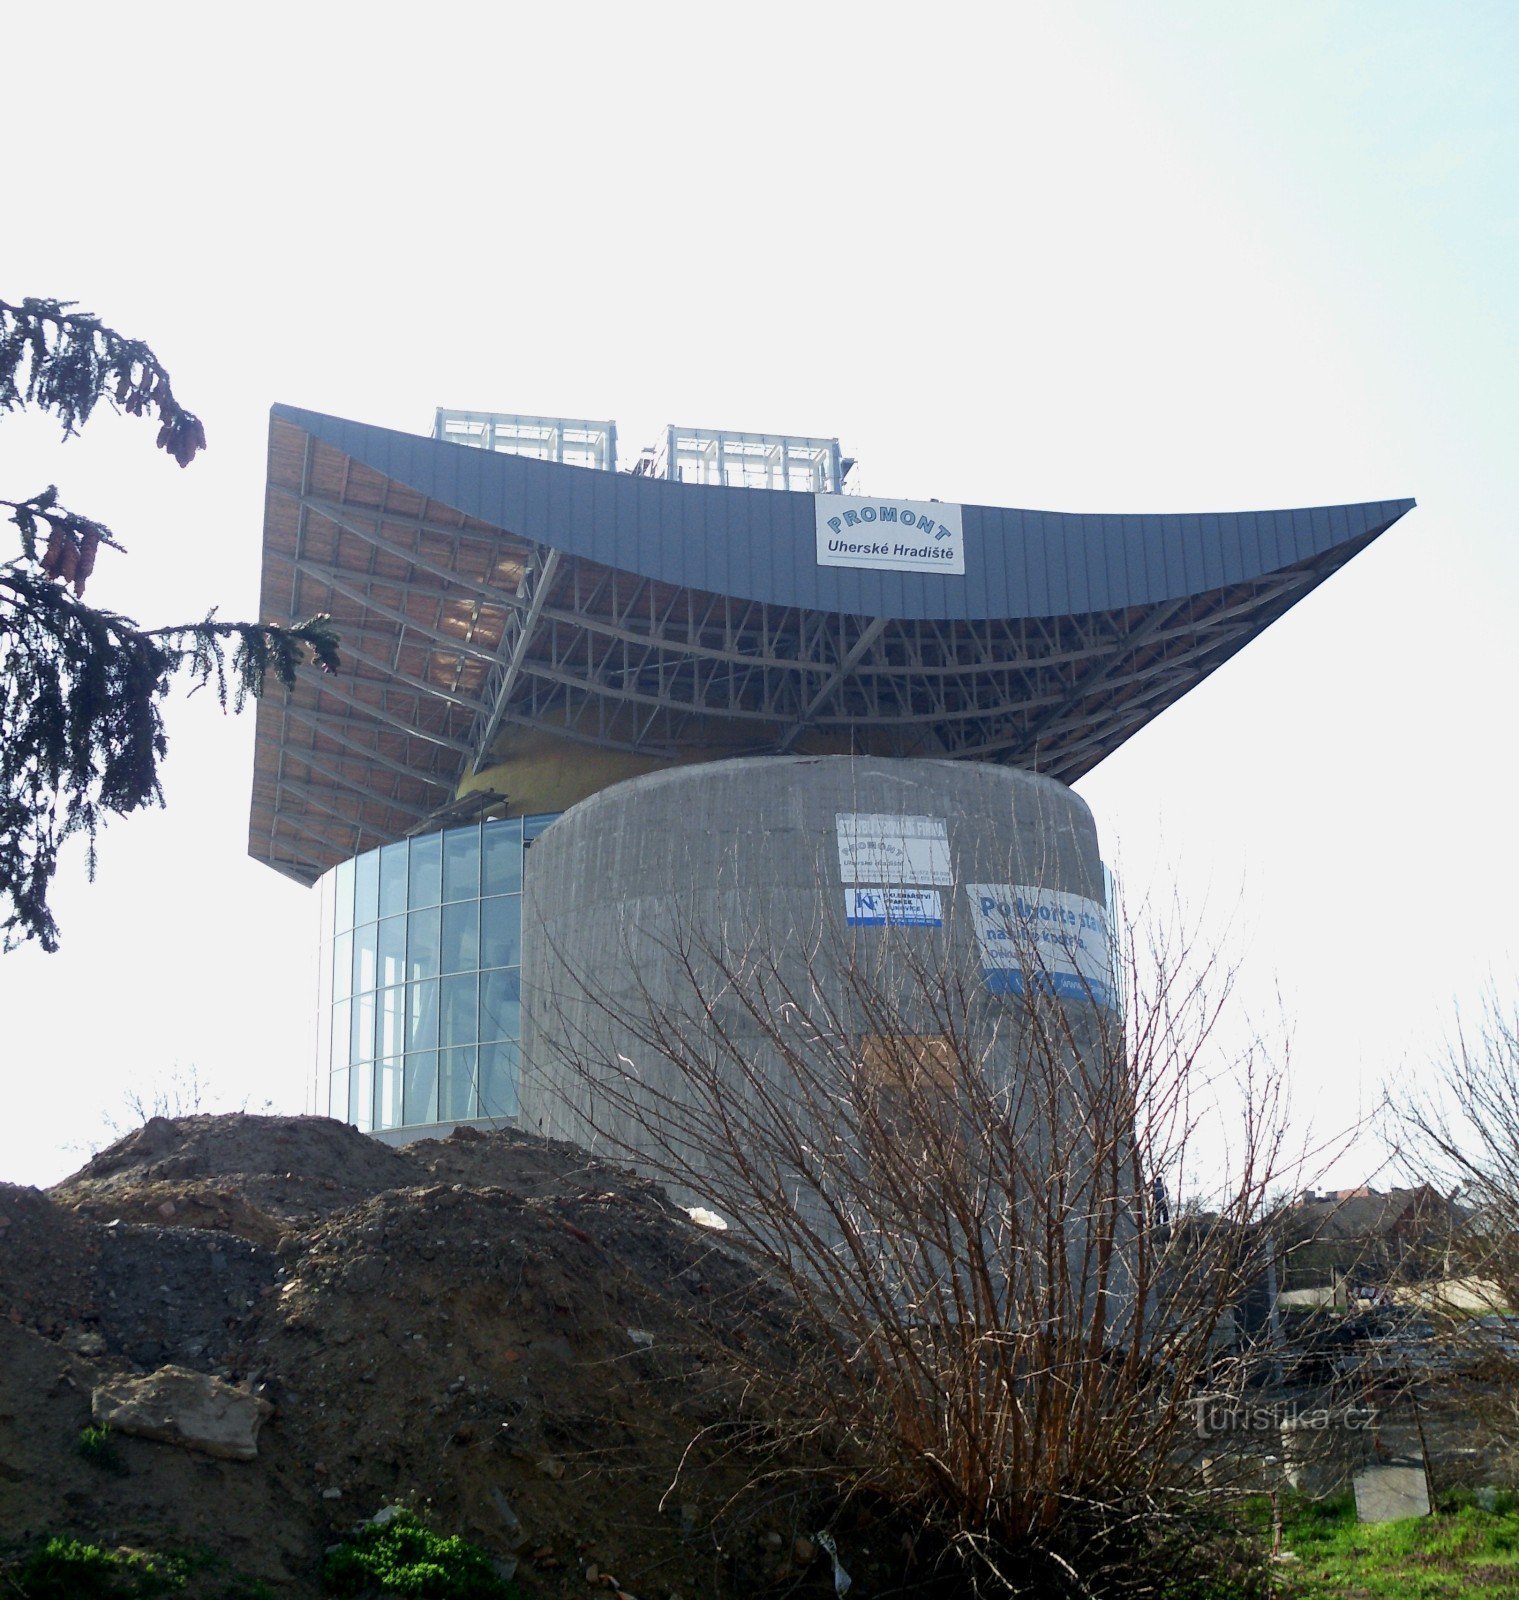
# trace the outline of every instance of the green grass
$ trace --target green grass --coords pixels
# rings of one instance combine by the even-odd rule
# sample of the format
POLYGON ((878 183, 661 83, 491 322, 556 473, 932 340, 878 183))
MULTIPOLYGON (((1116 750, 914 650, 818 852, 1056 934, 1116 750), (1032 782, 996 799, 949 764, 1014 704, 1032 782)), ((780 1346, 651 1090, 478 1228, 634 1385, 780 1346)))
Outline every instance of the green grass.
POLYGON ((518 1590, 499 1577, 488 1554, 459 1537, 436 1534, 410 1512, 402 1512, 383 1525, 366 1524, 351 1539, 327 1556, 322 1565, 323 1586, 339 1596, 385 1595, 402 1596, 409 1600, 517 1600, 518 1590))
POLYGON ((5 1575, 11 1591, 27 1600, 147 1600, 183 1586, 184 1579, 176 1564, 136 1553, 113 1552, 72 1539, 55 1537, 48 1540, 13 1572, 5 1575))
POLYGON ((1467 1493, 1444 1497, 1435 1516, 1361 1526, 1351 1499, 1283 1504, 1284 1546, 1302 1562, 1282 1568, 1285 1593, 1293 1600, 1482 1600, 1519 1596, 1519 1503, 1513 1495, 1502 1495, 1493 1511, 1482 1510, 1467 1493))
POLYGON ((115 1438, 108 1426, 89 1425, 82 1429, 77 1441, 77 1449, 80 1455, 93 1466, 116 1475, 123 1475, 126 1469, 119 1452, 115 1438))
POLYGON ((232 1569, 222 1558, 199 1546, 188 1546, 172 1551, 121 1548, 112 1549, 67 1537, 45 1537, 23 1556, 0 1557, 0 1596, 5 1600, 180 1600, 186 1592, 205 1600, 275 1600, 268 1585, 232 1569))

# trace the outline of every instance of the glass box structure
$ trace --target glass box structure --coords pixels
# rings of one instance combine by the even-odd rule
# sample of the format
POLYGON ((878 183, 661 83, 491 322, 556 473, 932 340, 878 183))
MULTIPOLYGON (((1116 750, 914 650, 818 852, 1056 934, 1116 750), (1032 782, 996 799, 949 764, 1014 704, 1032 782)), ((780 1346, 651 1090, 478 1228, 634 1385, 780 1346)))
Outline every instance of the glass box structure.
POLYGON ((366 1131, 515 1117, 519 1107, 523 854, 555 817, 537 816, 479 822, 401 840, 338 864, 320 880, 321 942, 318 1012, 317 1107, 366 1131))

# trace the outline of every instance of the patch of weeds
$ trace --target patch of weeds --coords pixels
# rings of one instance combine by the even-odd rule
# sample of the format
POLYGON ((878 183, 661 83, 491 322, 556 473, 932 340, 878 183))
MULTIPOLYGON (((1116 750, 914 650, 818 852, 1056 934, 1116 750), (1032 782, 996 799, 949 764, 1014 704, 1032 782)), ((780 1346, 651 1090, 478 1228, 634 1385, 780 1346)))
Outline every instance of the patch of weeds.
POLYGON ((336 1596, 360 1596, 376 1591, 385 1596, 402 1596, 409 1600, 518 1600, 517 1588, 500 1577, 488 1553, 458 1536, 444 1536, 433 1531, 412 1513, 401 1511, 384 1524, 366 1524, 324 1559, 321 1575, 325 1587, 336 1596))
POLYGON ((183 1586, 184 1578, 173 1560, 153 1557, 137 1552, 116 1552, 68 1538, 53 1537, 8 1576, 21 1600, 151 1600, 183 1586))
POLYGON ((115 1437, 108 1426, 87 1425, 80 1433, 76 1447, 79 1454, 94 1467, 118 1476, 125 1475, 127 1469, 120 1455, 115 1437))
POLYGON ((1504 1493, 1490 1511, 1475 1503, 1471 1494, 1443 1496, 1435 1515, 1379 1524, 1360 1524, 1349 1497, 1318 1503, 1283 1500, 1285 1544, 1302 1563, 1292 1570, 1288 1593, 1303 1600, 1336 1600, 1350 1592, 1369 1600, 1472 1600, 1476 1597, 1519 1592, 1519 1512, 1512 1497, 1504 1493))

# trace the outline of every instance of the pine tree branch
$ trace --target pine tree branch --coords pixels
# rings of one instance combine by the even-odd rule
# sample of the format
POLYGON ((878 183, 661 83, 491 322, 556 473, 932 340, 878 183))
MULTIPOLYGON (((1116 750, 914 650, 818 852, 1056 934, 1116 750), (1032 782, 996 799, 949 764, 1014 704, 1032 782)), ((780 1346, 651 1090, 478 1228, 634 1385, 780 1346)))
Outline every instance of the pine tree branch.
POLYGON ((327 671, 337 666, 337 640, 329 618, 319 615, 297 626, 203 621, 144 630, 127 617, 86 605, 57 580, 18 562, 0 566, 0 804, 0 907, 11 904, 0 925, 5 949, 35 937, 50 952, 58 947, 58 929, 47 900, 60 846, 72 833, 86 835, 92 876, 101 821, 163 801, 157 768, 168 750, 160 708, 177 676, 198 687, 211 683, 222 706, 237 710, 272 678, 288 690, 308 655, 327 671))
POLYGON ((74 310, 74 302, 27 296, 18 306, 0 299, 0 412, 32 406, 59 416, 66 437, 77 434, 102 398, 132 416, 155 415, 161 425, 155 442, 183 467, 207 444, 202 422, 175 399, 168 373, 145 342, 129 339, 88 313, 74 310))
MULTIPOLYGON (((214 611, 201 621, 144 629, 128 617, 84 603, 81 597, 100 545, 123 549, 107 526, 61 506, 55 486, 23 500, 0 499, 19 537, 20 556, 0 565, 0 949, 35 938, 50 952, 58 947, 58 928, 47 901, 61 845, 73 833, 85 834, 92 877, 100 823, 163 800, 158 770, 167 750, 161 707, 175 679, 212 687, 222 708, 240 709, 273 679, 288 690, 308 658, 327 671, 338 667, 337 637, 326 614, 297 625, 217 621, 214 611)), ((202 424, 176 400, 167 372, 147 344, 126 337, 65 301, 28 297, 16 305, 0 299, 0 414, 34 406, 59 417, 66 437, 77 433, 102 399, 126 413, 157 417, 157 445, 185 466, 206 444, 202 424)))

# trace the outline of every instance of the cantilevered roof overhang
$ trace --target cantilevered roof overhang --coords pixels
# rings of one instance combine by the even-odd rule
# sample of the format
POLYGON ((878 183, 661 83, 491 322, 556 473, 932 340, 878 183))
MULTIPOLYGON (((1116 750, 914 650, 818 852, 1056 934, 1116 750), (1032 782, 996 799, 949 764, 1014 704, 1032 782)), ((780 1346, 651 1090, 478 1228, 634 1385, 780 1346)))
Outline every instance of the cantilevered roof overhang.
POLYGON ((500 455, 277 405, 271 415, 260 614, 277 622, 330 611, 342 636, 340 673, 306 674, 292 694, 259 701, 249 853, 306 883, 340 860, 433 823, 505 730, 525 728, 659 762, 701 751, 755 755, 816 747, 1003 762, 1074 781, 1213 670, 1413 507, 1413 500, 1232 514, 1082 515, 964 506, 964 577, 819 566, 812 495, 692 485, 500 455))

